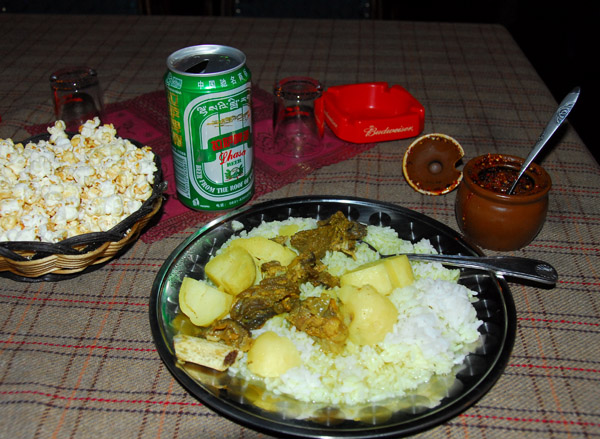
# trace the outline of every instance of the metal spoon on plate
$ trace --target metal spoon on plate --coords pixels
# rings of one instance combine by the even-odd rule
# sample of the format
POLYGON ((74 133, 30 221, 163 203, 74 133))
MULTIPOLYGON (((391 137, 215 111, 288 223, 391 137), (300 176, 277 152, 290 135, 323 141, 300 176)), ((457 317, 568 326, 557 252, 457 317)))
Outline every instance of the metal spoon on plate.
MULTIPOLYGON (((475 256, 432 254, 405 254, 409 259, 430 261, 458 267, 478 269, 487 271, 491 271, 498 275, 518 278, 539 283, 546 285, 555 285, 558 279, 558 275, 554 267, 543 261, 527 258, 511 256, 475 256)), ((381 257, 394 256, 392 255, 386 255, 381 257)))
POLYGON ((575 87, 562 101, 535 144, 533 149, 523 164, 515 181, 507 193, 512 194, 516 188, 519 181, 530 165, 554 133, 566 118, 575 104, 580 94, 580 87, 575 87))
POLYGON ((554 286, 558 280, 558 274, 555 268, 548 263, 540 260, 528 258, 512 256, 477 256, 457 255, 435 254, 407 253, 391 254, 382 254, 372 245, 365 241, 360 241, 364 243, 372 250, 379 253, 382 259, 401 255, 405 255, 411 260, 417 260, 433 262, 439 262, 443 264, 458 267, 475 269, 479 270, 490 271, 498 275, 516 278, 530 281, 550 286, 554 286))

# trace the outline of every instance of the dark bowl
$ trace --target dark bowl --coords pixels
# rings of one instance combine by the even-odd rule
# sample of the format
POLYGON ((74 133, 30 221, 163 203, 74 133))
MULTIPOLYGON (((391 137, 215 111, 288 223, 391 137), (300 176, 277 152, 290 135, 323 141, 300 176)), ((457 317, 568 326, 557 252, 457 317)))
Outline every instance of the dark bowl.
POLYGON ((479 293, 474 304, 478 317, 483 323, 480 328, 481 343, 475 352, 469 355, 451 378, 452 382, 440 404, 432 408, 421 405, 418 391, 407 397, 387 400, 380 403, 349 407, 312 406, 289 397, 277 396, 223 373, 217 373, 198 367, 178 364, 173 347, 174 329, 171 324, 178 312, 178 291, 184 276, 191 275, 196 278, 204 278, 204 266, 222 244, 239 231, 239 225, 248 231, 265 221, 284 220, 290 217, 325 219, 340 209, 350 219, 367 224, 389 226, 395 229, 401 238, 415 242, 427 237, 440 253, 474 255, 480 253, 460 238, 458 233, 427 216, 390 204, 357 198, 321 197, 298 197, 271 201, 239 209, 208 223, 178 246, 167 259, 156 276, 151 293, 149 318, 154 341, 161 359, 183 388, 209 408, 235 422, 253 429, 279 437, 314 438, 348 437, 353 438, 394 438, 413 434, 436 426, 456 416, 471 406, 489 390, 501 375, 507 363, 515 339, 516 317, 513 300, 505 280, 485 271, 461 270, 460 283, 479 293), (360 414, 355 419, 348 419, 347 412, 360 414))

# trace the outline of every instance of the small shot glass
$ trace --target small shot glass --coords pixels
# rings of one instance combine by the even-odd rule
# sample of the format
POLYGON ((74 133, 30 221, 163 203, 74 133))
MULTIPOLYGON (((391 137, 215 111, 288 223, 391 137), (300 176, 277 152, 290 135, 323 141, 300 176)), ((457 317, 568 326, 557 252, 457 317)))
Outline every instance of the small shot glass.
POLYGON ((68 128, 76 127, 95 117, 102 118, 104 110, 103 98, 97 73, 95 69, 84 66, 75 66, 61 69, 53 73, 50 77, 50 85, 52 91, 55 115, 57 120, 63 120, 68 128))
POLYGON ((319 134, 315 118, 314 104, 316 99, 320 97, 322 92, 322 87, 319 81, 309 77, 295 76, 282 79, 275 84, 274 91, 275 100, 274 117, 274 136, 275 149, 279 154, 295 158, 309 157, 318 153, 321 145, 321 138, 319 134))

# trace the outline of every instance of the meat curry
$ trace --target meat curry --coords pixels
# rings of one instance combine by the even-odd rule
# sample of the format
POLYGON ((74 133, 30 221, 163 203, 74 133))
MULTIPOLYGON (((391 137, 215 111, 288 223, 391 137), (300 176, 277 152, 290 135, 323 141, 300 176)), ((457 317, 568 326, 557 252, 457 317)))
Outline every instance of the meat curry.
POLYGON ((348 329, 341 314, 336 300, 325 294, 320 296, 300 300, 300 285, 306 282, 331 288, 339 285, 339 279, 328 272, 320 259, 329 251, 341 251, 353 257, 357 241, 366 236, 367 230, 365 225, 348 220, 340 211, 325 220, 319 221, 316 229, 299 231, 290 238, 291 244, 299 253, 288 266, 282 266, 278 261, 268 261, 261 266, 262 279, 259 283, 244 290, 234 298, 229 318, 219 320, 203 330, 202 335, 209 340, 221 342, 246 352, 251 346, 250 331, 261 327, 267 320, 276 315, 286 313, 286 319, 298 329, 313 337, 327 349, 335 350, 344 343, 348 335, 348 329))

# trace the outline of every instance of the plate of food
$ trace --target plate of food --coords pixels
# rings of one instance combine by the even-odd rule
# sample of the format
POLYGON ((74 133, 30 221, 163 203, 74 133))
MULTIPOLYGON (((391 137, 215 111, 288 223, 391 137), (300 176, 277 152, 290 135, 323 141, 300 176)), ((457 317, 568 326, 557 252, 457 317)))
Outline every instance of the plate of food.
POLYGON ((352 197, 294 197, 243 207, 206 224, 173 251, 155 277, 150 302, 150 324, 157 350, 166 367, 186 390, 210 409, 237 423, 271 435, 304 438, 338 437, 381 438, 408 436, 446 422, 467 409, 489 391, 504 371, 515 339, 516 310, 506 281, 490 272, 449 268, 437 262, 409 261, 403 253, 481 254, 453 230, 422 214, 393 204, 352 197))

